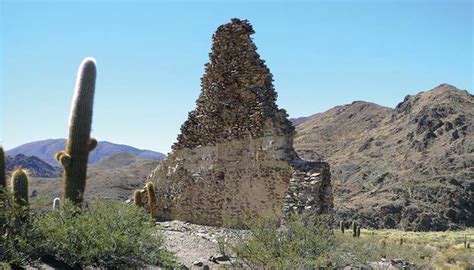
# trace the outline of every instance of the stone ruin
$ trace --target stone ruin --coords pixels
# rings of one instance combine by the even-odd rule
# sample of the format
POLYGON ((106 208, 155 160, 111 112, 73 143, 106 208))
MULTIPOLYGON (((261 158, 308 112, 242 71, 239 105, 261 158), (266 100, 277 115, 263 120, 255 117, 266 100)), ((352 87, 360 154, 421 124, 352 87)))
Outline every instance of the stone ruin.
POLYGON ((203 225, 224 225, 228 222, 241 222, 258 215, 310 211, 315 214, 329 213, 333 206, 332 190, 328 163, 321 162, 306 162, 300 159, 293 148, 293 138, 295 130, 288 118, 286 111, 277 107, 276 102, 277 95, 274 89, 272 75, 260 56, 250 35, 254 33, 252 26, 247 20, 232 19, 230 23, 220 26, 212 37, 213 45, 201 84, 202 90, 196 102, 197 106, 189 115, 182 127, 172 151, 147 178, 155 184, 156 190, 158 219, 165 220, 175 219, 203 225))

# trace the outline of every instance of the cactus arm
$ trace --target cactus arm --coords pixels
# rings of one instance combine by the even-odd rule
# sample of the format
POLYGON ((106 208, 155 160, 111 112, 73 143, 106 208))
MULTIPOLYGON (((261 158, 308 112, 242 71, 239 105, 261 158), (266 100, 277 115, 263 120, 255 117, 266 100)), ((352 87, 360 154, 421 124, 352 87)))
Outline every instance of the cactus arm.
POLYGON ((64 151, 60 151, 56 153, 55 158, 58 161, 65 167, 68 167, 71 161, 71 156, 69 154, 64 151))
POLYGON ((98 141, 94 138, 90 138, 88 144, 88 146, 89 152, 93 151, 97 146, 98 145, 98 141))

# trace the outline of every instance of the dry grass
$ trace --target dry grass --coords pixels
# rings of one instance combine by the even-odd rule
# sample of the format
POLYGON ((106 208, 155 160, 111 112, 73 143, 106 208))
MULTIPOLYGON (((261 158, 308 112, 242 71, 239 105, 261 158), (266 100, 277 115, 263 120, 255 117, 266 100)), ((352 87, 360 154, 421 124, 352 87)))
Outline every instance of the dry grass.
POLYGON ((368 240, 384 241, 386 245, 386 252, 388 257, 396 257, 408 260, 419 265, 430 267, 436 269, 474 269, 474 228, 470 228, 465 230, 459 231, 431 232, 411 232, 395 230, 362 230, 361 235, 361 241, 368 240), (464 247, 464 236, 467 235, 467 241, 471 247, 469 250, 464 247))
POLYGON ((468 234, 470 245, 474 245, 474 228, 461 231, 431 232, 409 232, 397 230, 362 230, 360 237, 352 237, 352 230, 348 230, 343 234, 338 230, 333 230, 324 222, 311 217, 288 220, 283 226, 278 223, 257 219, 256 223, 249 227, 250 234, 233 239, 230 249, 235 253, 237 258, 245 265, 258 268, 262 265, 284 268, 297 265, 303 268, 307 266, 323 266, 337 269, 341 269, 347 266, 378 269, 384 269, 391 262, 405 269, 462 269, 469 270, 474 269, 474 249, 464 247, 464 236, 468 234))

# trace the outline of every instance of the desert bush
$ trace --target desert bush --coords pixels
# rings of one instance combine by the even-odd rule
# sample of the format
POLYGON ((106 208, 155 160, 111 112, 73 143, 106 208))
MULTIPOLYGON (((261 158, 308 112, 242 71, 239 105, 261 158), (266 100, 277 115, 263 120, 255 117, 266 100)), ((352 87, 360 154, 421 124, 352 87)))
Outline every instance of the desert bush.
POLYGON ((237 235, 235 239, 230 245, 231 250, 237 257, 243 265, 253 268, 259 268, 264 266, 270 268, 279 268, 319 265, 323 262, 334 243, 334 234, 330 225, 330 219, 326 216, 321 216, 317 217, 293 215, 282 225, 273 218, 264 218, 256 219, 252 222, 247 224, 249 230, 247 234, 243 234, 237 235))
POLYGON ((38 247, 43 257, 64 263, 72 267, 83 267, 130 268, 143 267, 147 265, 158 265, 170 268, 174 263, 174 256, 163 247, 163 239, 147 215, 143 210, 132 205, 109 201, 101 201, 93 202, 90 206, 81 208, 75 206, 69 201, 65 201, 63 205, 59 211, 51 211, 37 218, 34 225, 38 233, 43 239, 38 243, 38 247))
POLYGON ((227 245, 230 250, 231 256, 235 256, 241 265, 252 268, 301 269, 312 269, 320 267, 325 267, 331 269, 342 269, 348 266, 366 268, 375 263, 380 262, 383 257, 387 262, 396 259, 400 259, 406 263, 407 269, 433 269, 445 265, 462 267, 458 269, 468 269, 474 265, 472 251, 464 248, 454 249, 439 248, 422 243, 421 236, 406 239, 400 245, 400 236, 394 237, 389 237, 381 232, 377 233, 365 231, 360 237, 353 237, 349 234, 343 234, 329 226, 329 218, 325 216, 319 217, 293 216, 288 222, 281 224, 273 219, 257 219, 252 223, 248 225, 248 231, 236 233, 227 245))
POLYGON ((12 194, 4 189, 0 190, 0 261, 5 265, 33 265, 39 257, 39 255, 36 251, 34 244, 38 238, 33 226, 33 222, 35 213, 31 213, 29 206, 24 205, 20 205, 16 203, 12 194))
POLYGON ((402 259, 424 269, 430 265, 431 257, 430 259, 428 251, 417 245, 407 243, 402 245, 400 245, 398 241, 392 241, 376 235, 366 235, 362 237, 353 238, 347 235, 337 234, 336 237, 335 243, 330 252, 326 262, 331 262, 332 266, 339 269, 351 265, 349 266, 361 265, 373 262, 378 262, 384 257, 388 262, 392 259, 402 259))

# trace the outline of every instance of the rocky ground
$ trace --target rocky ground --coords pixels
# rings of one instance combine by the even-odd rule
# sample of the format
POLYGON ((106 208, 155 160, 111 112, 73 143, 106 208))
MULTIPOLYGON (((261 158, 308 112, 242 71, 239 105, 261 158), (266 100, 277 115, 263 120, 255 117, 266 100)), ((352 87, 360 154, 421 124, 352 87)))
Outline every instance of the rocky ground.
MULTIPOLYGON (((246 230, 239 230, 217 227, 198 225, 180 221, 169 221, 165 222, 156 222, 164 236, 166 245, 168 249, 176 254, 178 262, 184 266, 191 269, 241 269, 246 267, 239 264, 234 256, 222 243, 232 241, 236 238, 238 234, 245 234, 246 230)), ((396 259, 388 260, 382 259, 378 262, 374 262, 367 264, 361 264, 352 266, 347 266, 344 270, 357 269, 384 269, 388 270, 405 269, 416 269, 412 264, 400 259, 396 259)))
POLYGON ((199 225, 189 223, 180 221, 169 221, 165 222, 158 222, 157 225, 161 228, 164 235, 167 248, 171 251, 175 252, 179 263, 184 265, 193 269, 206 269, 207 265, 211 269, 215 269, 232 266, 235 261, 233 257, 224 256, 229 251, 226 249, 224 250, 222 243, 229 240, 238 233, 243 233, 243 231, 229 229, 225 228, 199 225))

